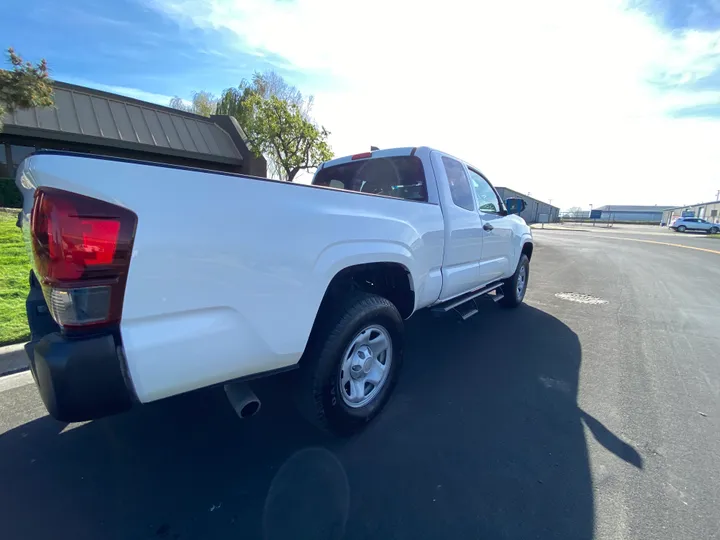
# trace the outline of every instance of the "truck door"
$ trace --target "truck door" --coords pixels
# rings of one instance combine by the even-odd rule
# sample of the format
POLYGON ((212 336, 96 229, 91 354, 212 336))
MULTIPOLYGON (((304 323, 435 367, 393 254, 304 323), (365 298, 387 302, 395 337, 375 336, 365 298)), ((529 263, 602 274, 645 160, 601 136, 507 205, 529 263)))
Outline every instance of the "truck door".
POLYGON ((482 223, 476 208, 466 169, 462 162, 434 150, 431 160, 440 192, 445 228, 444 239, 445 245, 442 270, 443 282, 440 300, 446 300, 478 287, 479 283, 479 267, 483 244, 482 223))
POLYGON ((482 256, 479 266, 479 278, 482 283, 487 283, 507 277, 513 273, 515 269, 511 267, 514 260, 514 249, 515 243, 512 219, 505 214, 503 206, 496 192, 489 182, 478 172, 468 166, 468 173, 475 197, 479 216, 482 222, 482 231, 483 237, 482 256))

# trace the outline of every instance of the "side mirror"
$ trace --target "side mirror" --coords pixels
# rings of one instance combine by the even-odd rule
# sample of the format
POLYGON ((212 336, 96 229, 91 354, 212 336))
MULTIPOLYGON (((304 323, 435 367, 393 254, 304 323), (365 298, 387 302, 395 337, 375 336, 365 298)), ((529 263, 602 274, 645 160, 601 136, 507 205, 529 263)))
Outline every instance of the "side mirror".
POLYGON ((516 214, 520 214, 527 206, 526 200, 519 198, 508 198, 505 202, 506 207, 509 215, 516 214))

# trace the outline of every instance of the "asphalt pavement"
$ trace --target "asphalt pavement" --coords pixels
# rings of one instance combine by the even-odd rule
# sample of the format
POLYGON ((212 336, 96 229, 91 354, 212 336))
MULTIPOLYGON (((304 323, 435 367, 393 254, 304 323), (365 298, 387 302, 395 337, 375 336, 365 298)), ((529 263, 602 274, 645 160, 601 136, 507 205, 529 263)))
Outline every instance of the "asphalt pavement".
POLYGON ((287 404, 281 384, 263 384, 256 389, 264 404, 258 417, 239 421, 219 389, 201 391, 137 408, 127 414, 88 423, 67 425, 48 418, 27 372, 0 378, 0 536, 4 539, 277 539, 298 538, 493 539, 497 538, 720 539, 720 252, 720 240, 649 234, 537 230, 527 303, 516 310, 503 310, 488 300, 476 316, 463 323, 420 313, 408 322, 408 347, 401 380, 387 409, 362 433, 348 440, 333 439, 310 429, 287 404))

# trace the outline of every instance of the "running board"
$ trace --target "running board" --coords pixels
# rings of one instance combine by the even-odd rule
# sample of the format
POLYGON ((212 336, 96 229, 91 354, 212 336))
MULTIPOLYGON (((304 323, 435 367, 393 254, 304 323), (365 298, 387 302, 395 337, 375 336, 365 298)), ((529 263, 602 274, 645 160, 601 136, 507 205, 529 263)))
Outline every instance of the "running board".
MULTIPOLYGON (((437 312, 447 312, 469 301, 496 290, 503 286, 503 282, 497 282, 480 289, 466 293, 456 298, 447 301, 432 308, 432 311, 437 312)), ((498 291, 495 296, 500 296, 500 298, 494 298, 495 301, 499 301, 502 297, 502 294, 498 291)), ((465 319, 477 312, 477 310, 466 317, 462 317, 465 319)))

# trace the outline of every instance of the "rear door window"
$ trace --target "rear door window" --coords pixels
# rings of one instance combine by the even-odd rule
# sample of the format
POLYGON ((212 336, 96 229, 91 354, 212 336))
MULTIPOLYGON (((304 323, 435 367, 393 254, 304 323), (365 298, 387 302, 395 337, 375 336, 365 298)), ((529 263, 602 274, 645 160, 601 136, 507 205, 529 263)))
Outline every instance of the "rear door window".
POLYGON ((452 199, 454 204, 459 207, 471 211, 475 209, 472 192, 470 186, 464 166, 461 162, 446 156, 442 156, 442 161, 448 181, 452 199))
POLYGON ((427 194, 426 180, 421 160, 415 156, 389 156, 359 160, 323 168, 317 172, 312 184, 314 185, 416 201, 428 201, 427 194))

